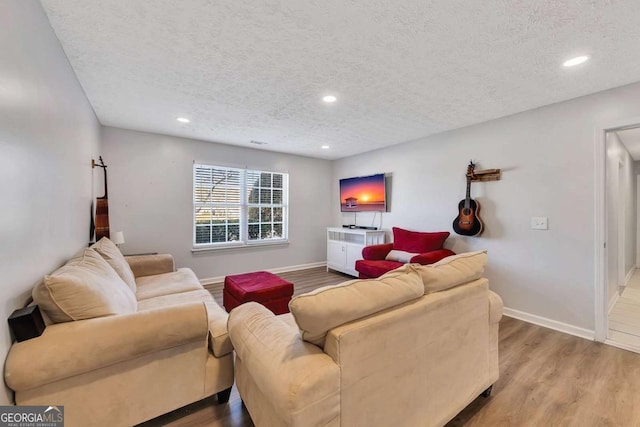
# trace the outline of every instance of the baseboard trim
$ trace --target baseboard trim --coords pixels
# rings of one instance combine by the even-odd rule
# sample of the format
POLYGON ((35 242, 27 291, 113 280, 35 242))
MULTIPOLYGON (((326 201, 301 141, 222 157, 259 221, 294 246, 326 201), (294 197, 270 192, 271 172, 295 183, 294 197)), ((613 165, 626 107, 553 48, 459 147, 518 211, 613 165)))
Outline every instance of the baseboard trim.
POLYGON ((609 303, 608 310, 608 314, 610 315, 612 310, 619 299, 621 294, 621 292, 620 288, 615 292, 614 296, 609 303))
POLYGON ((624 285, 622 286, 627 286, 628 283, 636 269, 636 264, 634 264, 631 268, 629 272, 627 274, 624 280, 624 285))
POLYGON ((551 329, 593 341, 595 338, 595 331, 582 328, 536 315, 505 307, 502 312, 506 316, 551 329))
POLYGON ((613 308, 618 301, 620 297, 622 292, 626 287, 636 269, 636 265, 635 263, 627 274, 622 284, 618 288, 613 298, 609 301, 607 314, 610 315, 613 308))
POLYGON ((640 353, 640 347, 629 344, 619 342, 614 340, 609 339, 605 339, 604 344, 605 344, 618 348, 636 353, 640 353))
MULTIPOLYGON (((264 270, 275 274, 295 271, 308 269, 313 268, 322 267, 326 267, 326 261, 318 262, 298 265, 276 268, 272 269, 264 270)), ((204 278, 199 281, 204 285, 210 285, 224 282, 225 276, 217 276, 219 277, 204 278)))

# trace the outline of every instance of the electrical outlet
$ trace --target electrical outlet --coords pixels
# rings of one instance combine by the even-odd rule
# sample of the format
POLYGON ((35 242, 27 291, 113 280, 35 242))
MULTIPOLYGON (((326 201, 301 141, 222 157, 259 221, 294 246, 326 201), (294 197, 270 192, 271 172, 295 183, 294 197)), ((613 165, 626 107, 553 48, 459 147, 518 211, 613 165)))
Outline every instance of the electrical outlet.
POLYGON ((546 217, 532 217, 531 220, 531 227, 532 229, 541 230, 548 230, 548 218, 546 217))

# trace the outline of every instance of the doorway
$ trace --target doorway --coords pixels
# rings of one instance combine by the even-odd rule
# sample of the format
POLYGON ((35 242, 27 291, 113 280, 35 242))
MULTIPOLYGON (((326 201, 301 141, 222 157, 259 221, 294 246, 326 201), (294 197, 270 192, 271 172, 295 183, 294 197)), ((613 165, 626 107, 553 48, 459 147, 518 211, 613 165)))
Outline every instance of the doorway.
POLYGON ((603 245, 601 270, 602 286, 600 296, 603 301, 601 307, 603 311, 600 323, 596 312, 596 339, 617 346, 640 352, 640 272, 637 261, 640 256, 638 230, 640 180, 638 174, 640 170, 640 124, 615 128, 603 129, 602 136, 604 158, 602 164, 604 168, 602 189, 604 206, 602 219, 603 245))

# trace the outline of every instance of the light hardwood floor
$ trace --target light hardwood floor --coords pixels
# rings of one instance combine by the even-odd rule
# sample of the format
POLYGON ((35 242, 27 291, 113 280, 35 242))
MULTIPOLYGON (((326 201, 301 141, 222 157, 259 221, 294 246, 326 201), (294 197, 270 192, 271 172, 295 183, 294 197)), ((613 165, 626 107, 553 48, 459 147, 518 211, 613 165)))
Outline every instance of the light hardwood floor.
POLYGON ((608 338, 613 341, 636 349, 640 352, 640 270, 636 269, 613 308, 609 314, 609 331, 608 338))
MULTIPOLYGON (((574 426, 578 427, 615 426, 640 426, 640 355, 610 346, 589 341, 503 316, 500 326, 500 378, 496 383, 490 398, 479 397, 449 423, 446 427, 469 426, 574 426)), ((228 404, 218 405, 214 398, 207 399, 145 423, 144 426, 174 426, 249 427, 253 424, 234 387, 228 404)), ((320 286, 339 283, 352 277, 332 272, 327 273, 323 267, 309 270, 280 274, 294 283, 296 295, 320 286)), ((221 303, 221 287, 213 285, 208 287, 216 299, 221 303)))

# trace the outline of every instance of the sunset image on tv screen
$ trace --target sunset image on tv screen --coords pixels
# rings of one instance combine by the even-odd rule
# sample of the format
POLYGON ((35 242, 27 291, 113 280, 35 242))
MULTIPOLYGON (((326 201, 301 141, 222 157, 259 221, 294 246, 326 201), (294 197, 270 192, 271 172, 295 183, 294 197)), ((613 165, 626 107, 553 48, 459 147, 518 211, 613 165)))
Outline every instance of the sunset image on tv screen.
POLYGON ((373 211, 384 212, 386 208, 385 201, 385 187, 384 174, 379 174, 370 176, 345 179, 340 180, 341 211, 346 212, 373 211))

